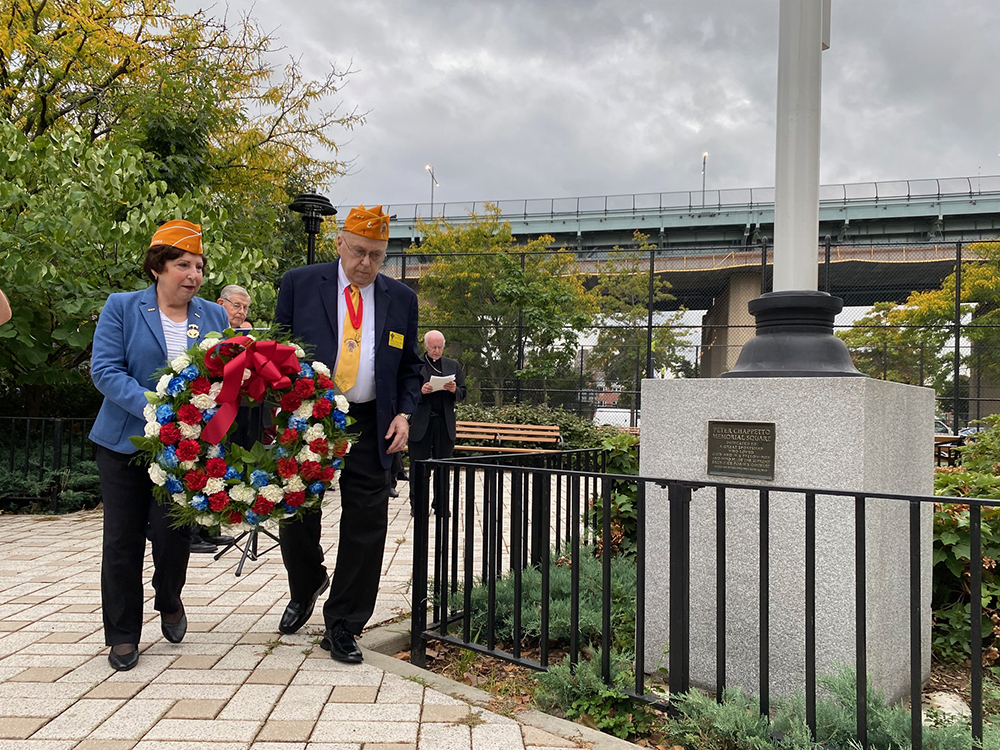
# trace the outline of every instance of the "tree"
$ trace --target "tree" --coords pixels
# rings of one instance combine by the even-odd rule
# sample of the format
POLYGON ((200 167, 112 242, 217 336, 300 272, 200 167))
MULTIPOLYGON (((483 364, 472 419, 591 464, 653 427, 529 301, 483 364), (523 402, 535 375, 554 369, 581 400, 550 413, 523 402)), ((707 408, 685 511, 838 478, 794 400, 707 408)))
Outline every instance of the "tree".
MULTIPOLYGON (((669 292, 669 283, 653 274, 651 294, 648 253, 656 247, 648 242, 648 235, 636 231, 630 248, 615 247, 601 266, 594 291, 598 294, 601 322, 596 344, 587 361, 592 373, 602 379, 606 386, 617 386, 624 390, 617 403, 624 408, 633 406, 632 390, 636 389, 639 378, 645 377, 649 352, 648 330, 650 302, 654 310, 674 298, 669 292)), ((666 370, 675 375, 687 376, 692 374, 692 366, 682 353, 683 347, 689 344, 676 326, 683 312, 669 313, 666 319, 653 329, 651 354, 654 371, 666 370)))
POLYGON ((580 332, 590 325, 596 309, 593 296, 587 292, 573 268, 572 255, 547 249, 554 239, 546 235, 516 246, 509 223, 501 221, 500 207, 487 203, 483 215, 470 214, 469 222, 453 226, 442 219, 417 225, 423 236, 422 244, 412 246, 408 252, 434 258, 420 278, 423 329, 441 328, 449 343, 449 351, 468 368, 472 381, 478 380, 482 389, 491 391, 494 405, 503 405, 505 382, 509 375, 540 380, 543 395, 546 381, 573 360, 580 332), (518 369, 518 351, 524 352, 522 366, 518 369))

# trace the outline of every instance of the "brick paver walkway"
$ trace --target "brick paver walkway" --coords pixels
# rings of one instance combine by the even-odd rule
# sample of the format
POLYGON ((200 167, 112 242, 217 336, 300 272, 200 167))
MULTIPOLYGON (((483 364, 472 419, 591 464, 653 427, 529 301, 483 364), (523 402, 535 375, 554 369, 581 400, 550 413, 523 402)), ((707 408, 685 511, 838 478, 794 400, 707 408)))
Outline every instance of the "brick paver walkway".
MULTIPOLYGON (((317 646, 323 629, 320 608, 306 627, 294 636, 280 636, 276 627, 287 598, 286 579, 277 549, 245 567, 242 577, 234 577, 235 552, 216 562, 211 555, 192 555, 184 598, 190 626, 184 642, 175 646, 163 639, 152 603, 150 556, 146 557, 146 618, 139 665, 131 672, 115 673, 108 664, 103 638, 99 586, 102 517, 99 511, 60 517, 0 516, 0 750, 175 750, 198 748, 217 750, 435 750, 539 750, 546 747, 589 747, 573 725, 547 732, 519 717, 503 716, 428 686, 423 679, 404 676, 408 665, 367 650, 365 665, 342 665, 317 646)), ((412 558, 411 525, 405 491, 392 505, 380 597, 373 622, 385 622, 408 613, 412 558)), ((325 513, 324 534, 330 568, 335 559, 336 503, 325 513)))

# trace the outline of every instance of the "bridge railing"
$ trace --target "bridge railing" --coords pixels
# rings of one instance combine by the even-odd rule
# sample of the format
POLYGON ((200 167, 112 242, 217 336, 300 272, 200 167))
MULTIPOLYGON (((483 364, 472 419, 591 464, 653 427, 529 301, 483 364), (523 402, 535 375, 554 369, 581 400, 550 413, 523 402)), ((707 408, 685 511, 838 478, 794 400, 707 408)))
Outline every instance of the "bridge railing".
MULTIPOLYGON (((470 213, 483 214, 486 202, 498 204, 505 220, 522 220, 571 216, 620 215, 674 211, 720 210, 738 207, 750 209, 774 205, 774 187, 754 187, 695 191, 660 192, 555 198, 460 202, 391 204, 385 208, 400 221, 409 222, 432 217, 443 217, 453 220, 464 220, 470 213)), ((1000 193, 1000 176, 962 177, 820 185, 820 203, 845 206, 853 202, 887 201, 983 195, 1000 193)))

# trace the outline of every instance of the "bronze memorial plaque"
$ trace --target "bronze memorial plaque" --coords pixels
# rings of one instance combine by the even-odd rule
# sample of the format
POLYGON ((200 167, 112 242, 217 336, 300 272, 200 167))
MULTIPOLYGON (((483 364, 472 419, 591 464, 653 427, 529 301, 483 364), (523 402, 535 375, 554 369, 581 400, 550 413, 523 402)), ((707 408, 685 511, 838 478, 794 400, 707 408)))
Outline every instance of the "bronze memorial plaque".
POLYGON ((775 460, 775 423, 710 421, 708 436, 708 462, 707 474, 712 475, 765 479, 773 480, 775 460))

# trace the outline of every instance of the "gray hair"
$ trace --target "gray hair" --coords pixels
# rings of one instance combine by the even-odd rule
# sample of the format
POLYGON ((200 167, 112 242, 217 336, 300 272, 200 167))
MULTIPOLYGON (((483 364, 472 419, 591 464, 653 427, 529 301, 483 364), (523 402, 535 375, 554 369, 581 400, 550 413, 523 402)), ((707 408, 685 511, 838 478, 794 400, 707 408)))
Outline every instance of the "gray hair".
POLYGON ((229 300, 233 294, 245 296, 250 301, 250 296, 246 289, 238 285, 232 284, 224 287, 219 294, 220 298, 229 300))

